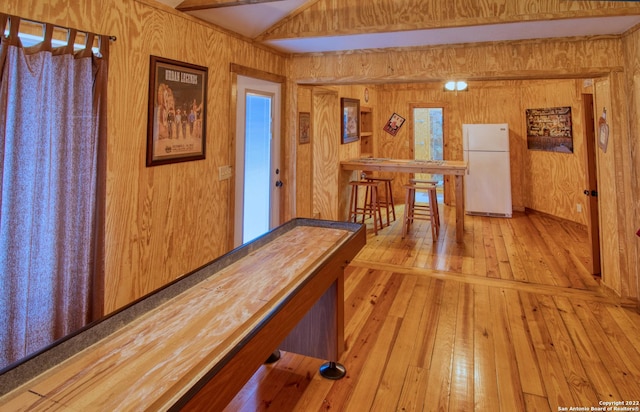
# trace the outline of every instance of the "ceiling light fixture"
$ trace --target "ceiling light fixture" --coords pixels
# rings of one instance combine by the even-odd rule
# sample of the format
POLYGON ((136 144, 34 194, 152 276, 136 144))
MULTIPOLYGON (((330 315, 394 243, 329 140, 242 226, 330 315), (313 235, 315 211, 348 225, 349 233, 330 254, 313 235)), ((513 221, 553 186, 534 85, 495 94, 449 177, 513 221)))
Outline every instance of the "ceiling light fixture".
POLYGON ((467 82, 463 81, 447 81, 444 86, 445 90, 450 91, 465 91, 469 88, 467 82))

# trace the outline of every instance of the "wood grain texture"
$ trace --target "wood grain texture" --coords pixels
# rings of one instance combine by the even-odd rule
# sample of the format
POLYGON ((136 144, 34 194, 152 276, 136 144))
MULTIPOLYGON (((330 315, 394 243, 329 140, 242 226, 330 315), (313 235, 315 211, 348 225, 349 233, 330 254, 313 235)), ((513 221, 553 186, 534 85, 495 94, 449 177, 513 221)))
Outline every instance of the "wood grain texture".
POLYGON ((315 137, 312 148, 313 152, 313 211, 322 219, 338 219, 337 213, 338 191, 338 173, 340 137, 339 128, 335 126, 340 124, 338 94, 333 91, 317 91, 313 92, 313 133, 315 137))
MULTIPOLYGON (((285 74, 285 60, 282 56, 251 44, 212 26, 153 1, 111 0, 102 2, 57 0, 48 2, 11 0, 0 5, 0 10, 32 19, 117 36, 110 49, 108 128, 106 224, 105 313, 110 312, 200 266, 227 251, 229 180, 218 181, 218 166, 230 163, 230 134, 220 132, 228 127, 230 95, 229 63, 234 63, 281 75, 285 74), (206 160, 147 168, 145 164, 149 59, 150 54, 209 67, 207 113, 206 160)), ((284 173, 293 173, 287 168, 284 173)))
MULTIPOLYGON (((619 219, 618 210, 620 200, 616 193, 620 183, 617 173, 615 159, 616 146, 622 142, 611 137, 618 136, 618 128, 609 120, 610 137, 606 154, 599 149, 597 151, 599 205, 600 211, 600 240, 602 253, 601 257, 602 265, 606 270, 603 280, 605 284, 614 290, 621 291, 621 272, 619 254, 621 237, 619 237, 618 226, 619 219), (611 182, 611 185, 604 185, 599 182, 611 182)), ((612 101, 611 94, 611 82, 609 78, 595 81, 595 105, 596 117, 600 116, 604 108, 611 108, 612 101)), ((607 109, 608 113, 613 109, 607 109)))
MULTIPOLYGON (((577 213, 575 203, 584 203, 583 186, 583 151, 580 96, 576 92, 578 81, 570 80, 535 81, 472 82, 468 92, 456 94, 442 92, 441 85, 427 85, 379 86, 378 93, 384 96, 385 105, 377 110, 386 111, 395 110, 407 114, 414 102, 432 105, 437 103, 446 109, 447 121, 444 126, 445 142, 445 159, 462 159, 462 123, 492 123, 507 122, 510 126, 510 151, 513 205, 515 210, 523 210, 527 207, 586 224, 584 214, 577 213), (574 122, 574 154, 564 156, 543 152, 527 151, 525 113, 526 108, 550 107, 571 104, 574 122)), ((409 129, 401 130, 396 137, 382 136, 378 142, 380 157, 410 158, 410 144, 412 137, 409 129)), ((447 183, 444 200, 449 203, 453 200, 451 183, 447 183)), ((400 180, 396 178, 394 196, 402 195, 400 180)))
MULTIPOLYGON (((602 173, 601 187, 616 187, 611 197, 600 197, 606 214, 601 222, 614 224, 616 229, 607 240, 617 238, 619 248, 609 246, 602 251, 610 256, 603 264, 604 282, 618 294, 638 297, 640 245, 634 233, 640 226, 640 190, 637 170, 640 90, 639 35, 637 30, 622 36, 506 42, 370 52, 352 52, 286 57, 249 43, 220 29, 150 0, 69 1, 8 0, 0 3, 1 12, 117 36, 118 40, 112 44, 109 89, 107 212, 105 311, 109 312, 227 251, 225 235, 228 231, 228 181, 217 182, 217 166, 230 163, 231 136, 224 131, 229 120, 230 62, 286 76, 292 84, 385 84, 402 89, 402 82, 420 82, 425 94, 413 92, 416 100, 443 100, 428 90, 441 87, 435 83, 452 76, 474 80, 497 90, 507 83, 528 80, 609 78, 615 72, 618 79, 608 87, 611 96, 607 106, 614 119, 611 127, 616 130, 617 158, 605 160, 616 164, 617 174, 602 173), (148 79, 148 56, 152 54, 209 66, 207 160, 152 168, 144 168, 148 79)), ((636 2, 580 2, 519 0, 512 2, 501 0, 476 2, 460 0, 445 6, 432 1, 368 2, 358 11, 350 0, 338 9, 336 0, 321 0, 293 15, 269 35, 277 36, 297 28, 310 33, 346 31, 346 23, 358 25, 365 22, 402 30, 440 20, 450 25, 459 25, 566 17, 638 14, 636 2)), ((387 93, 377 97, 378 90, 374 90, 374 125, 382 125, 405 100, 387 93)), ((461 119, 465 109, 477 122, 489 119, 486 107, 449 97, 450 110, 461 119)), ((520 88, 508 86, 509 92, 487 90, 484 96, 507 108, 519 100, 520 88)), ((512 169, 516 183, 512 189, 518 207, 526 207, 525 169, 512 169)), ((402 152, 405 140, 391 138, 382 133, 377 138, 376 151, 402 152)), ((522 129, 512 134, 512 164, 525 164, 522 129)), ((517 122, 521 114, 515 111, 503 114, 509 124, 517 122)), ((453 156, 460 156, 459 142, 453 141, 447 151, 453 156)), ((418 252, 409 259, 433 259, 418 252)), ((358 95, 359 90, 351 89, 343 94, 358 95)), ((562 204, 577 203, 560 196, 562 204)), ((295 125, 286 134, 294 139, 295 125)), ((575 222, 581 217, 561 215, 575 222)), ((294 166, 283 172, 291 176, 294 166)), ((569 171, 558 167, 553 173, 569 171)))
MULTIPOLYGON (((619 252, 620 276, 621 287, 618 292, 623 296, 637 296, 637 289, 633 278, 634 274, 628 270, 639 263, 633 247, 638 245, 638 237, 634 236, 640 226, 639 211, 634 207, 638 199, 632 195, 634 190, 638 185, 637 167, 633 166, 632 148, 634 140, 638 140, 637 135, 627 128, 630 122, 629 113, 627 108, 620 110, 614 110, 611 121, 617 131, 618 143, 613 146, 616 178, 615 185, 617 189, 617 225, 620 248, 619 252)), ((612 90, 626 90, 625 74, 616 72, 610 75, 612 90)), ((611 107, 625 108, 626 94, 616 93, 611 93, 611 107)), ((635 276, 640 276, 637 271, 635 276)))
MULTIPOLYGON (((639 95, 638 30, 632 30, 624 36, 545 40, 467 45, 442 46, 420 49, 387 50, 383 53, 371 52, 330 53, 293 57, 292 76, 302 83, 342 84, 367 82, 376 84, 379 104, 374 107, 375 124, 383 124, 389 112, 407 113, 411 104, 437 102, 446 103, 452 119, 444 128, 455 134, 447 139, 445 157, 453 160, 462 158, 461 138, 456 137, 463 122, 506 122, 516 127, 511 128, 512 193, 515 211, 530 207, 580 223, 586 223, 586 216, 577 212, 576 204, 584 205, 583 191, 585 169, 581 155, 582 120, 580 94, 593 92, 592 87, 583 87, 582 80, 599 79, 610 82, 602 103, 598 99, 598 91, 594 92, 598 112, 605 106, 611 111, 611 128, 617 129, 617 154, 604 156, 603 170, 599 176, 599 187, 608 187, 609 196, 600 196, 603 214, 601 225, 614 225, 606 239, 614 239, 601 252, 609 256, 602 263, 605 284, 622 296, 638 297, 640 277, 639 262, 631 257, 638 254, 640 248, 634 233, 640 226, 639 206, 640 190, 634 165, 638 163, 637 115, 639 95), (527 108, 543 103, 557 105, 571 104, 573 112, 575 153, 564 162, 544 153, 529 153, 526 147, 526 136, 522 113, 527 108), (450 77, 470 79, 470 92, 454 96, 442 93, 440 82, 450 77)), ((402 129, 395 138, 381 134, 376 139, 377 157, 409 158, 408 129, 402 129)), ((519 2, 505 7, 516 13, 530 13, 532 17, 542 10, 561 6, 556 2, 535 5, 527 2, 519 2)), ((573 3, 567 13, 609 13, 583 3, 573 3)), ((394 193, 397 198, 402 192, 396 183, 394 193)), ((451 198, 451 188, 445 191, 445 201, 451 198)))
POLYGON ((310 56, 300 55, 293 56, 292 77, 303 83, 345 84, 354 83, 387 83, 443 81, 452 77, 473 80, 501 80, 553 78, 587 78, 605 76, 612 70, 621 70, 624 64, 620 38, 612 37, 600 37, 587 39, 536 40, 504 43, 499 42, 404 49, 389 49, 382 52, 355 51, 348 53, 327 53, 310 56))
POLYGON ((299 120, 298 113, 305 112, 310 114, 311 123, 310 134, 310 143, 300 144, 299 139, 299 127, 296 128, 296 148, 295 152, 296 158, 296 176, 295 193, 296 205, 295 209, 297 217, 313 217, 313 188, 314 188, 312 176, 313 167, 312 146, 314 144, 313 125, 312 89, 302 86, 297 88, 297 98, 296 125, 299 120))
MULTIPOLYGON (((221 369, 212 378, 219 399, 224 399, 222 393, 228 393, 226 402, 234 396, 233 387, 244 384, 242 375, 248 378, 328 288, 335 296, 327 302, 336 305, 338 296, 343 302, 343 295, 335 287, 346 261, 353 257, 364 241, 364 235, 347 241, 348 231, 341 229, 307 226, 297 226, 158 307, 138 318, 116 332, 12 392, 2 399, 3 404, 34 408, 53 401, 72 410, 89 407, 104 410, 128 410, 165 409, 176 402, 213 370, 221 369), (218 377, 226 379, 226 384, 217 381, 218 377), (229 366, 239 358, 235 369, 229 366), (251 349, 250 356, 239 356, 251 349), (245 360, 257 357, 252 364, 245 360)), ((339 356, 343 348, 336 348, 337 336, 333 332, 333 356, 339 356)), ((310 356, 320 353, 312 347, 308 347, 310 356)), ((333 327, 341 326, 334 320, 328 323, 333 327)), ((322 323, 318 318, 315 325, 322 323)))
MULTIPOLYGON (((320 378, 313 366, 293 366, 292 362, 264 366, 225 411, 269 411, 269 405, 283 404, 285 395, 289 411, 334 410, 359 412, 363 410, 516 411, 559 411, 558 407, 598 406, 599 401, 638 399, 638 377, 640 373, 640 314, 633 309, 633 302, 612 297, 604 287, 590 276, 586 265, 566 266, 571 256, 582 256, 588 248, 587 231, 578 225, 537 213, 516 213, 512 219, 469 216, 466 223, 468 243, 457 245, 452 232, 444 231, 444 237, 432 243, 427 223, 418 222, 419 228, 402 241, 400 223, 394 223, 369 241, 347 269, 345 279, 345 309, 348 346, 341 360, 349 372, 347 378, 332 383, 320 378), (505 250, 505 263, 519 277, 516 281, 506 274, 494 278, 489 270, 493 265, 490 250, 505 250), (283 371, 288 376, 304 377, 299 391, 284 394, 277 390, 283 371), (545 255, 550 248, 564 249, 545 260, 532 259, 526 272, 522 274, 522 263, 529 254, 545 255), (421 241, 420 252, 431 258, 411 259, 416 250, 411 247, 421 241), (518 233, 520 245, 506 239, 509 232, 518 233), (536 273, 550 270, 550 277, 538 278, 536 273), (566 285, 566 278, 580 278, 572 285, 566 285), (486 241, 487 228, 496 234, 486 241)), ((454 215, 451 207, 443 206, 443 229, 452 225, 454 215)))
POLYGON ((339 3, 333 0, 319 0, 267 31, 261 38, 269 39, 289 37, 294 34, 312 37, 357 33, 358 29, 366 28, 370 31, 401 31, 439 27, 461 27, 473 25, 547 19, 551 20, 582 16, 624 15, 630 13, 638 13, 640 9, 637 5, 601 2, 597 6, 582 2, 567 3, 561 0, 538 1, 534 0, 492 0, 486 1, 458 0, 445 4, 432 0, 428 1, 412 0, 374 0, 363 3, 357 0, 345 0, 339 3))
MULTIPOLYGON (((631 166, 631 171, 625 171, 623 175, 630 177, 630 186, 628 190, 626 213, 628 226, 640 228, 640 180, 637 166, 640 162, 640 140, 633 131, 640 130, 640 31, 635 30, 625 39, 626 77, 626 85, 624 89, 630 91, 627 100, 627 105, 629 109, 629 125, 630 133, 623 138, 628 139, 627 147, 629 148, 630 164, 635 166, 631 166)), ((628 285, 630 291, 628 296, 640 296, 640 276, 634 274, 640 273, 640 261, 631 258, 628 262, 624 280, 628 285)), ((623 234, 625 242, 629 249, 629 256, 640 256, 640 245, 632 230, 625 230, 623 234)), ((640 299, 638 299, 638 308, 640 311, 640 299)))
MULTIPOLYGON (((440 163, 434 163, 409 159, 396 159, 358 158, 341 161, 340 184, 346 187, 353 171, 382 172, 392 173, 400 178, 398 180, 408 180, 412 175, 422 173, 439 173, 448 177, 453 176, 454 180, 453 185, 455 190, 456 226, 456 241, 463 242, 464 222, 464 194, 463 190, 464 180, 464 175, 467 169, 467 161, 461 161, 447 160, 440 163)), ((341 194, 345 197, 340 202, 341 209, 339 213, 343 216, 348 213, 347 201, 349 201, 348 193, 342 190, 341 194)))

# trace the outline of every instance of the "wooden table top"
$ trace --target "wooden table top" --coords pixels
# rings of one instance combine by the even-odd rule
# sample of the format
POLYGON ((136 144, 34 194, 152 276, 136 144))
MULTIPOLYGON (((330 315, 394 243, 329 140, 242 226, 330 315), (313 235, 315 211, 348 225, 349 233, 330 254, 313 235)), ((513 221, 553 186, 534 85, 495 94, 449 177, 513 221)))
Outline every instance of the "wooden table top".
POLYGON ((413 173, 431 173, 457 175, 465 175, 467 168, 467 161, 437 160, 423 160, 377 158, 376 158, 358 158, 340 162, 343 170, 356 170, 413 173))
POLYGON ((40 409, 69 411, 90 410, 163 410, 174 403, 207 372, 211 370, 258 325, 321 264, 324 258, 337 250, 350 234, 348 230, 330 227, 299 226, 294 228, 135 320, 111 335, 56 366, 1 398, 0 403, 8 410, 40 409))

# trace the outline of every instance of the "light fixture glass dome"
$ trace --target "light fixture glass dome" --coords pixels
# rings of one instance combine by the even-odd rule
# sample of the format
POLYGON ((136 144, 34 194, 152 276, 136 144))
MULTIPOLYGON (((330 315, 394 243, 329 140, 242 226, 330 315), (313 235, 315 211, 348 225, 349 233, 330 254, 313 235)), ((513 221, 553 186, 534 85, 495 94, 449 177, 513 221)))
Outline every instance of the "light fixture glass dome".
POLYGON ((468 86, 467 82, 463 81, 449 81, 445 83, 445 89, 449 91, 461 91, 466 90, 468 86))

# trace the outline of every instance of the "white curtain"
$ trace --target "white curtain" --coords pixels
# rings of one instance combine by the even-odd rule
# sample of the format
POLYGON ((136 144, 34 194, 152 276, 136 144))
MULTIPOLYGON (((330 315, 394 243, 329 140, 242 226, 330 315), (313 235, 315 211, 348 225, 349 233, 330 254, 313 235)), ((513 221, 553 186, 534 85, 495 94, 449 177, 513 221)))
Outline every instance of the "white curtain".
POLYGON ((45 40, 37 46, 25 48, 18 37, 20 18, 0 14, 0 29, 10 28, 10 35, 2 39, 0 51, 0 342, 1 348, 0 369, 76 330, 88 323, 102 309, 95 306, 93 289, 100 280, 100 245, 101 193, 100 171, 103 166, 102 150, 106 121, 103 117, 106 107, 106 70, 108 38, 100 38, 102 57, 94 56, 90 48, 94 36, 88 35, 89 48, 73 53, 75 31, 71 30, 67 47, 54 48, 51 41, 53 26, 45 25, 45 40))

